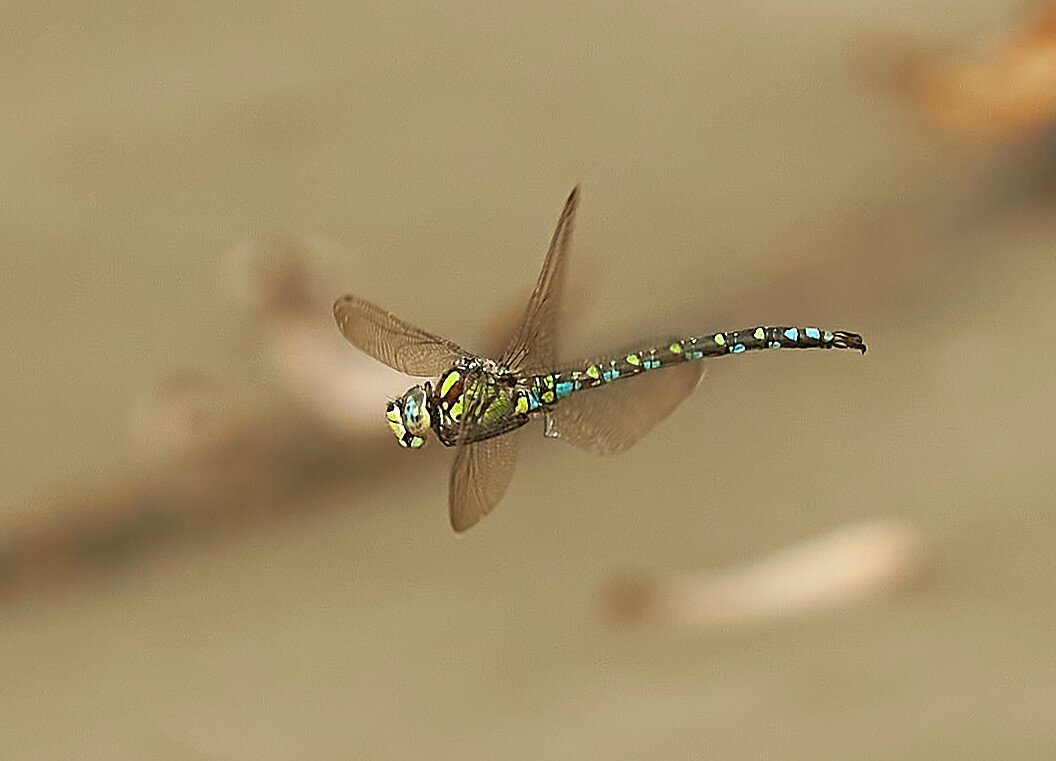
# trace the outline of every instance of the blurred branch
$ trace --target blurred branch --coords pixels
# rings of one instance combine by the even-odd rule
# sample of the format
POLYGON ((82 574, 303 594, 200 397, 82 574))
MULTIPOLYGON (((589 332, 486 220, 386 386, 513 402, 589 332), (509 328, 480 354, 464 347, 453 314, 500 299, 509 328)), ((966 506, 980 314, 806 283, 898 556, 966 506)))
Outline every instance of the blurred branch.
POLYGON ((17 595, 92 572, 113 568, 157 546, 192 537, 201 537, 243 526, 264 516, 304 510, 330 494, 354 494, 358 482, 383 477, 404 462, 387 439, 380 400, 407 380, 352 349, 333 326, 330 306, 334 295, 310 267, 308 247, 287 239, 241 246, 230 259, 235 289, 259 331, 260 344, 287 396, 266 407, 250 408, 215 397, 205 374, 179 370, 163 381, 154 395, 133 405, 133 430, 137 445, 153 454, 151 463, 114 482, 67 487, 59 497, 42 500, 27 520, 4 528, 0 556, 0 594, 17 595))
POLYGON ((690 627, 712 627, 765 622, 783 618, 798 617, 823 610, 859 604, 877 594, 899 586, 914 578, 920 570, 922 553, 919 532, 902 523, 890 520, 853 525, 809 540, 738 567, 720 571, 672 573, 655 577, 627 577, 611 584, 603 593, 607 610, 618 621, 646 621, 690 627))
MULTIPOLYGON (((333 323, 332 302, 345 289, 333 286, 312 264, 324 246, 280 238, 240 245, 227 260, 230 281, 243 311, 249 315, 272 374, 283 389, 283 397, 264 407, 248 407, 219 398, 203 373, 183 370, 170 374, 151 397, 132 404, 133 435, 139 448, 152 454, 151 464, 108 483, 73 486, 29 511, 30 520, 3 527, 0 548, 0 596, 11 597, 116 567, 161 545, 238 529, 266 517, 302 511, 335 496, 354 498, 357 484, 389 478, 403 467, 422 464, 421 456, 409 457, 395 446, 384 420, 384 398, 403 392, 410 380, 348 346, 333 323)), ((493 321, 491 345, 498 346, 521 308, 493 321)))

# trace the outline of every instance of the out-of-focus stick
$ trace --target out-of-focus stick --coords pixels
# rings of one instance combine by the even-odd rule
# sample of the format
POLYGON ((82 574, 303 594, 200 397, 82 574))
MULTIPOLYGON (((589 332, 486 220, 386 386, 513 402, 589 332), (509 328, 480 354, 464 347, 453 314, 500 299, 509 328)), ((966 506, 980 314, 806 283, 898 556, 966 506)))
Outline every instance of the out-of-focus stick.
POLYGON ((607 594, 609 611, 619 620, 646 620, 693 627, 736 625, 799 616, 830 608, 852 605, 906 582, 918 573, 922 554, 919 532, 897 520, 879 520, 842 528, 737 567, 721 571, 672 573, 651 579, 630 577, 613 583, 607 594))

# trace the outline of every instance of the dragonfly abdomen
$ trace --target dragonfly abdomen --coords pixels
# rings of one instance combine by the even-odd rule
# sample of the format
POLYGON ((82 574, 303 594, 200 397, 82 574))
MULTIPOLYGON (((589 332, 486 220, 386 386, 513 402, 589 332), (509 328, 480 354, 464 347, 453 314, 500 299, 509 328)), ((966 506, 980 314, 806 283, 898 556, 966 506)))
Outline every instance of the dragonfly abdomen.
POLYGON ((576 369, 531 377, 526 385, 520 388, 516 402, 516 412, 525 414, 556 403, 578 390, 597 387, 618 380, 683 362, 765 349, 854 349, 865 353, 866 347, 860 335, 844 331, 829 331, 814 327, 761 326, 743 330, 722 332, 676 340, 664 345, 584 364, 576 369))
POLYGON ((867 351, 861 335, 845 331, 831 331, 813 327, 760 327, 684 339, 671 344, 669 348, 676 353, 680 350, 685 359, 690 360, 763 349, 824 349, 837 348, 867 351))

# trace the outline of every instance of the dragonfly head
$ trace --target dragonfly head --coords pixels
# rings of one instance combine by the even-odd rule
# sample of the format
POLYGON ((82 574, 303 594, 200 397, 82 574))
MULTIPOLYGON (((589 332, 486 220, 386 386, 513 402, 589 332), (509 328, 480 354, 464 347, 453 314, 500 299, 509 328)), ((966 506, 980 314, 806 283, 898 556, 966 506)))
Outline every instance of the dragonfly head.
POLYGON ((431 418, 428 408, 428 390, 426 386, 414 385, 401 397, 388 403, 386 413, 387 422, 402 447, 414 449, 422 447, 431 423, 431 418))

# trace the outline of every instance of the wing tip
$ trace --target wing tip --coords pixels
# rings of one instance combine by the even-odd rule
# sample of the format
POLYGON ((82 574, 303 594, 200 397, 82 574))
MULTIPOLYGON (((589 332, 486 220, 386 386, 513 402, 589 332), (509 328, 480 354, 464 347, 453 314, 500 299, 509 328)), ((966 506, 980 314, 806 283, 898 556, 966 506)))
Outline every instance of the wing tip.
POLYGON ((468 515, 452 508, 449 513, 450 522, 451 526, 455 533, 461 535, 478 523, 483 515, 468 515))
POLYGON ((336 299, 333 304, 332 309, 335 319, 340 324, 342 323, 343 317, 341 310, 343 306, 353 300, 353 296, 350 294, 345 294, 336 299))
POLYGON ((579 197, 581 190, 581 185, 578 183, 573 187, 566 200, 565 205, 566 210, 575 207, 578 203, 579 197))

